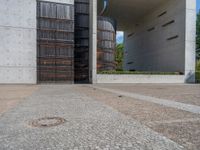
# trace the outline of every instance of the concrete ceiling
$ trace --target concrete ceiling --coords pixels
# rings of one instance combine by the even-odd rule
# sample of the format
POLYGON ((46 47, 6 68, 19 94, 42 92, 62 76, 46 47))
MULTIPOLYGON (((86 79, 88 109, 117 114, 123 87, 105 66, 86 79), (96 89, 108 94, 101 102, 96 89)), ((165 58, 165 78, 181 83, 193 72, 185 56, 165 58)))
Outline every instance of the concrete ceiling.
MULTIPOLYGON (((107 16, 114 18, 117 22, 118 26, 118 30, 124 30, 124 29, 129 27, 132 23, 133 26, 133 23, 137 23, 136 21, 139 19, 154 8, 161 4, 162 3, 167 1, 165 0, 109 0, 109 5, 104 15, 107 16)), ((98 2, 98 14, 102 8, 102 1, 104 0, 97 0, 98 2)))

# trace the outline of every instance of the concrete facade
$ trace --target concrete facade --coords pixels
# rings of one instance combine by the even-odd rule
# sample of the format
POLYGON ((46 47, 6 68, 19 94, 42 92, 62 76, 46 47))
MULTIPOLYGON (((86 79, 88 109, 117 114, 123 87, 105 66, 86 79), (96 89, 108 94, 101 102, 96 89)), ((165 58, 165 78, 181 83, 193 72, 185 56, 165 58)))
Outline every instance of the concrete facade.
POLYGON ((190 1, 178 0, 171 0, 164 3, 146 16, 137 22, 133 30, 129 29, 125 32, 125 60, 124 64, 125 70, 155 71, 170 72, 180 72, 185 74, 185 82, 194 82, 195 80, 194 74, 195 70, 195 40, 196 26, 195 22, 196 18, 196 9, 195 0, 190 1))
POLYGON ((0 0, 1 5, 0 6, 0 39, 1 37, 0 44, 0 54, 1 52, 0 59, 0 83, 36 83, 36 25, 36 1, 30 0, 11 0, 7 1, 3 0, 0 0))
POLYGON ((185 8, 185 4, 184 0, 168 0, 161 5, 156 8, 153 12, 149 13, 143 17, 135 23, 133 23, 133 27, 129 29, 125 30, 125 59, 124 66, 125 70, 153 71, 172 72, 180 72, 184 73, 184 63, 185 59, 184 55, 185 47, 185 8), (169 38, 174 38, 174 39, 169 40, 169 38))
MULTIPOLYGON (((36 35, 37 37, 37 20, 36 16, 37 12, 36 13, 37 1, 35 0, 11 0, 7 1, 3 0, 0 0, 1 3, 0 8, 0 39, 1 37, 0 44, 0 54, 1 52, 0 59, 0 83, 5 84, 36 84, 37 82, 37 40, 36 35)), ((61 3, 74 4, 74 0, 42 0, 44 1, 48 1, 52 2, 61 3)))
MULTIPOLYGON (((108 16, 116 19, 118 23, 118 30, 124 31, 125 36, 124 37, 125 50, 124 57, 124 70, 150 71, 159 72, 179 72, 185 75, 185 77, 182 81, 182 83, 186 82, 188 83, 195 82, 195 52, 196 18, 196 0, 170 0, 166 1, 160 0, 152 0, 147 2, 143 0, 139 1, 132 1, 128 0, 122 1, 118 0, 114 2, 111 0, 110 5, 110 9, 104 14, 108 16), (121 11, 118 11, 119 6, 121 11)), ((134 81, 136 76, 132 76, 134 81)), ((102 77, 101 75, 98 76, 102 77)))
MULTIPOLYGON (((196 31, 195 27, 196 19, 196 0, 152 0, 148 2, 145 0, 138 1, 130 0, 110 0, 110 8, 105 15, 116 19, 119 23, 118 29, 125 31, 125 59, 124 66, 125 70, 159 71, 168 72, 180 72, 185 74, 185 78, 181 81, 186 82, 194 82, 195 78, 195 35, 196 31), (125 13, 121 13, 122 10, 125 13)), ((0 83, 24 83, 37 84, 37 43, 36 39, 37 31, 36 27, 37 23, 36 12, 37 0, 0 0, 0 39, 1 37, 0 46, 0 83)), ((96 83, 101 80, 99 75, 97 75, 97 51, 97 7, 100 1, 94 0, 90 0, 90 83, 96 83)), ((73 4, 75 0, 44 0, 53 2, 73 4)))

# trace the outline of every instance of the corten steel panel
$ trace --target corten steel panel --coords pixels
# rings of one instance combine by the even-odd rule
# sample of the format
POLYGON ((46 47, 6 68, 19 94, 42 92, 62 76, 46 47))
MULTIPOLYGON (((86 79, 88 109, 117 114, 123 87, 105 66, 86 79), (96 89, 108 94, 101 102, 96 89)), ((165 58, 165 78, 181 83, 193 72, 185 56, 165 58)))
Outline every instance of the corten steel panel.
POLYGON ((40 1, 42 2, 38 2, 37 10, 38 24, 38 52, 37 57, 38 57, 37 61, 38 65, 38 82, 55 82, 73 83, 74 81, 74 24, 74 6, 69 4, 63 4, 48 2, 44 2, 40 1))
POLYGON ((89 0, 75 0, 75 82, 78 83, 89 83, 89 0))
POLYGON ((114 70, 116 69, 115 56, 116 38, 116 25, 115 21, 110 18, 101 16, 98 17, 97 31, 98 29, 97 36, 97 70, 99 71, 114 70))

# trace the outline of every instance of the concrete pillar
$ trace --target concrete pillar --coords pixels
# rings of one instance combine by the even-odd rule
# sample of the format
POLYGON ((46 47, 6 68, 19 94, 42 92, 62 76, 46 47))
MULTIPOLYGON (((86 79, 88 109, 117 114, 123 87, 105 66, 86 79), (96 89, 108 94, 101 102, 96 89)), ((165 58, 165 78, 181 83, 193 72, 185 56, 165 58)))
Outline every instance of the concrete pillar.
POLYGON ((188 83, 194 83, 195 81, 195 66, 196 60, 195 62, 196 56, 196 0, 186 0, 186 9, 185 16, 186 14, 185 23, 185 82, 188 83))
POLYGON ((97 0, 90 0, 90 34, 89 32, 90 36, 89 53, 89 58, 90 58, 89 62, 90 66, 89 64, 90 70, 90 83, 96 83, 97 81, 97 0))

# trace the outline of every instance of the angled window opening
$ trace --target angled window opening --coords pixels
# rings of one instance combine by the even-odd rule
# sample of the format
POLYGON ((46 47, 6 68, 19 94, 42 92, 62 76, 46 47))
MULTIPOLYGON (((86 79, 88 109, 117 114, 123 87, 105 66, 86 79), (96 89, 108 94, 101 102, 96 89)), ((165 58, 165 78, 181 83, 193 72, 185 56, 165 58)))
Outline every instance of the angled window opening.
POLYGON ((165 15, 166 13, 167 15, 167 11, 166 11, 162 12, 162 13, 157 16, 160 17, 161 17, 165 15))
POLYGON ((167 41, 173 40, 178 38, 180 36, 177 35, 167 38, 167 41))
POLYGON ((146 30, 149 32, 150 32, 156 29, 154 28, 156 27, 153 27, 146 30))
POLYGON ((174 21, 176 20, 172 20, 162 25, 162 27, 165 27, 170 25, 176 22, 174 21))

